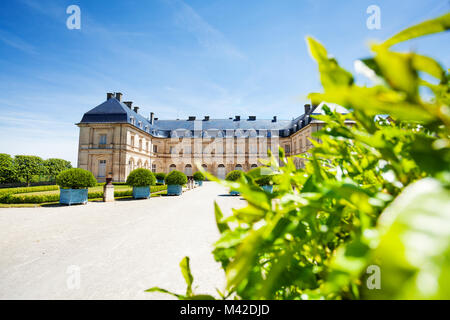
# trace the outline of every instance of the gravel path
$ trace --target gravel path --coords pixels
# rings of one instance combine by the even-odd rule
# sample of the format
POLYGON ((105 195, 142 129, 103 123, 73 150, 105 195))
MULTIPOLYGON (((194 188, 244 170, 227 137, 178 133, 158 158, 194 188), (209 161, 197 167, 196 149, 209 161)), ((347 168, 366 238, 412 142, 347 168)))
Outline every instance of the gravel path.
POLYGON ((145 289, 156 286, 183 293, 186 287, 179 269, 179 261, 187 254, 191 259, 191 267, 197 292, 215 294, 215 288, 223 289, 224 275, 211 253, 213 244, 219 237, 214 218, 213 200, 217 201, 225 212, 231 212, 231 208, 243 207, 246 203, 238 197, 222 196, 227 193, 223 187, 207 181, 204 186, 184 193, 181 197, 158 197, 147 200, 117 201, 113 203, 90 203, 84 206, 33 208, 0 208, 0 299, 166 299, 171 297, 158 293, 144 293, 145 289))

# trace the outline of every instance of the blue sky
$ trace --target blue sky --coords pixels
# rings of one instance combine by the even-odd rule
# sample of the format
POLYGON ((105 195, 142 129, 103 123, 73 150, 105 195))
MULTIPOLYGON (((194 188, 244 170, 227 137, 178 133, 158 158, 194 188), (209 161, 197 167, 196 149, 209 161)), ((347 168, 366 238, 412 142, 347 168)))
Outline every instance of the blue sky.
MULTIPOLYGON (((370 40, 383 40, 405 27, 450 11, 450 2, 446 0, 353 1, 289 0, 164 0, 90 1, 6 0, 0 2, 0 127, 1 133, 0 152, 12 154, 36 154, 44 158, 55 157, 69 159, 76 167, 78 136, 78 129, 75 125, 84 113, 104 101, 107 92, 121 91, 126 99, 141 107, 140 112, 146 114, 152 111, 161 119, 209 115, 214 118, 255 115, 259 118, 270 118, 275 114, 281 119, 290 119, 301 114, 308 92, 321 90, 316 66, 309 56, 304 39, 307 34, 318 38, 344 67, 353 71, 353 60, 370 55, 367 45, 370 40), (374 4, 381 8, 381 30, 370 30, 366 27, 367 7, 374 4), (66 8, 74 3, 81 8, 81 30, 68 30, 66 8)), ((412 49, 436 58, 447 68, 450 64, 450 39, 447 34, 432 36, 405 44, 400 49, 412 49)))

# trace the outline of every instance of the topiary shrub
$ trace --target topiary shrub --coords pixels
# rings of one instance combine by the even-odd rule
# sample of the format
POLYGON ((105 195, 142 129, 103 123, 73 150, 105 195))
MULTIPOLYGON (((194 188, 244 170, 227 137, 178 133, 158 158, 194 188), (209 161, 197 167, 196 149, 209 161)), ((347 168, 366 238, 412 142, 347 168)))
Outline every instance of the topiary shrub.
POLYGON ((165 177, 165 181, 167 185, 183 185, 187 183, 187 178, 185 174, 179 171, 175 170, 173 171, 172 171, 165 177))
POLYGON ((229 172, 226 176, 225 180, 230 181, 235 181, 239 180, 244 173, 242 171, 238 170, 234 170, 230 172, 229 172))
POLYGON ((271 175, 262 175, 254 180, 256 184, 258 184, 260 186, 268 185, 272 185, 273 183, 273 176, 271 175))
POLYGON ((91 172, 84 169, 78 168, 74 168, 63 171, 56 178, 56 182, 61 188, 72 189, 82 189, 90 187, 96 186, 97 182, 94 176, 91 172))
POLYGON ((128 176, 126 181, 127 185, 129 185, 135 187, 141 187, 155 185, 156 181, 155 175, 149 170, 144 168, 140 168, 133 170, 128 176))
POLYGON ((166 176, 166 174, 162 172, 158 172, 160 173, 156 173, 155 176, 157 180, 164 180, 166 176))
POLYGON ((205 180, 205 176, 202 172, 198 171, 193 174, 193 179, 196 181, 203 181, 205 180))

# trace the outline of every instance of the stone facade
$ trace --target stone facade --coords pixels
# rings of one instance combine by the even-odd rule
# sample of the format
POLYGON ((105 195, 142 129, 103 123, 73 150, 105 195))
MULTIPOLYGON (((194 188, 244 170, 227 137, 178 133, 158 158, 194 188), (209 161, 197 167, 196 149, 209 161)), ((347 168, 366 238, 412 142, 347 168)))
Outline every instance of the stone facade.
MULTIPOLYGON (((284 121, 288 126, 283 129, 264 129, 266 121, 268 126, 273 126, 277 121, 275 116, 272 120, 259 120, 256 131, 253 127, 236 134, 237 130, 231 129, 231 134, 226 133, 222 136, 209 137, 204 134, 196 135, 194 129, 192 135, 178 136, 169 132, 175 132, 177 124, 187 120, 171 123, 171 129, 164 131, 158 130, 165 124, 153 118, 153 114, 145 120, 131 109, 131 103, 124 104, 120 101, 121 96, 109 94, 107 101, 98 107, 85 114, 82 121, 76 125, 80 128, 78 158, 78 167, 91 171, 98 181, 105 181, 107 175, 111 174, 114 181, 125 181, 129 173, 136 168, 146 168, 156 172, 163 172, 167 173, 175 169, 183 172, 190 176, 198 170, 197 165, 201 165, 209 172, 222 178, 229 172, 236 169, 247 171, 262 164, 257 160, 267 158, 267 150, 271 149, 274 155, 278 154, 278 146, 283 147, 288 156, 304 153, 313 146, 309 140, 313 132, 320 130, 323 124, 319 121, 304 118, 312 113, 307 104, 304 116, 290 121, 284 121), (114 118, 118 111, 114 109, 118 105, 122 108, 129 108, 122 111, 128 113, 128 118, 114 118), (302 121, 303 125, 293 130, 290 123, 296 123, 302 121), (164 135, 155 132, 168 132, 164 135), (137 119, 141 119, 138 126, 137 119)), ((241 120, 235 117, 230 124, 242 126, 237 121, 251 121, 255 119, 241 120)), ((294 158, 297 168, 302 166, 302 159, 294 158)), ((222 128, 224 133, 229 128, 222 128)))

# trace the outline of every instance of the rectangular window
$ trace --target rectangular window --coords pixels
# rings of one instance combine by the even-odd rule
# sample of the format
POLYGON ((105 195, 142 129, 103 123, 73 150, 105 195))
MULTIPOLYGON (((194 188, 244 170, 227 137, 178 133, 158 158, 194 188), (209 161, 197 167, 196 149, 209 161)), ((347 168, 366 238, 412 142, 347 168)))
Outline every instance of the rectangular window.
POLYGON ((99 144, 106 144, 107 140, 107 136, 106 134, 102 134, 100 135, 99 144))
POLYGON ((134 147, 135 145, 135 140, 134 136, 131 136, 131 146, 134 147))
POLYGON ((157 164, 152 164, 152 172, 155 173, 156 173, 156 168, 157 170, 156 165, 157 164))
POLYGON ((170 147, 169 153, 172 154, 174 153, 174 148, 175 147, 171 146, 170 147))
POLYGON ((291 145, 287 144, 285 146, 285 153, 290 153, 290 146, 291 145))
POLYGON ((159 152, 157 150, 157 145, 153 145, 153 152, 155 153, 159 152))

